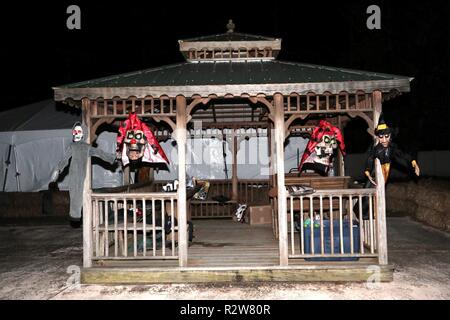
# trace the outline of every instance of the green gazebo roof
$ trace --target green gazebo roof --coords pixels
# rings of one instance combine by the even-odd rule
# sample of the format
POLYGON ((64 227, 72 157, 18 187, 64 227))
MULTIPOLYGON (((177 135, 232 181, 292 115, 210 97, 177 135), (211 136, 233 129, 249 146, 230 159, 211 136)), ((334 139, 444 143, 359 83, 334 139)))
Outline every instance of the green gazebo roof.
POLYGON ((211 50, 213 55, 216 49, 222 54, 223 50, 234 50, 239 48, 243 45, 249 48, 260 47, 264 48, 268 46, 274 50, 275 54, 265 57, 248 56, 226 57, 223 54, 220 59, 201 57, 181 63, 100 78, 61 86, 54 88, 56 100, 91 98, 135 97, 156 96, 166 95, 174 97, 178 95, 189 97, 195 95, 207 96, 212 95, 220 96, 229 95, 255 95, 259 94, 272 95, 277 92, 284 94, 296 93, 303 94, 311 91, 320 94, 324 92, 337 93, 342 91, 353 92, 360 90, 368 92, 379 90, 386 92, 393 90, 404 92, 409 91, 412 78, 404 76, 358 70, 276 60, 276 54, 281 48, 281 39, 271 38, 232 32, 233 25, 230 20, 228 27, 230 32, 180 41, 180 50, 184 56, 190 50, 211 50))
POLYGON ((188 96, 196 94, 207 96, 211 94, 235 94, 239 95, 244 92, 251 95, 260 93, 269 94, 267 91, 279 92, 288 94, 292 92, 305 93, 313 91, 322 93, 326 91, 337 93, 341 91, 353 92, 359 90, 369 91, 376 90, 389 91, 393 89, 403 92, 409 92, 409 84, 412 78, 396 75, 300 63, 273 60, 269 61, 231 62, 233 61, 185 63, 170 65, 75 83, 62 86, 55 88, 56 97, 61 99, 88 96, 105 97, 106 89, 110 92, 106 96, 116 95, 121 96, 120 88, 127 88, 127 92, 134 88, 139 89, 138 92, 149 91, 144 95, 167 95, 171 96, 181 94, 188 96))

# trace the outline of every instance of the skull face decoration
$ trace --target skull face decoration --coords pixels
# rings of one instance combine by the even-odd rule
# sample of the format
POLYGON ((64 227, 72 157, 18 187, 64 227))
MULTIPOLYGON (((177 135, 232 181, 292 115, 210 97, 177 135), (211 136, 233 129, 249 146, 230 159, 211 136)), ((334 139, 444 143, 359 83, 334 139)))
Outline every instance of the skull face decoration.
POLYGON ((328 134, 324 134, 320 142, 316 145, 314 149, 315 149, 316 157, 315 162, 318 162, 328 166, 330 165, 330 159, 333 154, 334 151, 337 147, 336 137, 334 135, 328 134))
POLYGON ((118 154, 121 159, 124 166, 128 165, 129 161, 140 161, 150 163, 164 163, 169 164, 167 157, 154 135, 147 125, 138 119, 135 113, 131 113, 128 119, 121 123, 117 140, 117 148, 118 154))
POLYGON ((73 142, 78 142, 82 140, 83 138, 83 130, 81 124, 78 122, 73 126, 72 133, 73 139, 72 137, 73 142))
POLYGON ((133 161, 135 161, 143 157, 144 155, 145 146, 146 142, 145 136, 142 130, 130 130, 126 132, 126 139, 125 137, 124 142, 128 147, 127 151, 128 153, 128 158, 133 161))
POLYGON ((341 131, 330 123, 324 120, 321 120, 318 127, 314 128, 301 160, 298 169, 300 173, 302 170, 311 169, 323 175, 327 175, 329 170, 332 165, 332 158, 335 150, 339 147, 343 155, 345 155, 345 145, 341 131))

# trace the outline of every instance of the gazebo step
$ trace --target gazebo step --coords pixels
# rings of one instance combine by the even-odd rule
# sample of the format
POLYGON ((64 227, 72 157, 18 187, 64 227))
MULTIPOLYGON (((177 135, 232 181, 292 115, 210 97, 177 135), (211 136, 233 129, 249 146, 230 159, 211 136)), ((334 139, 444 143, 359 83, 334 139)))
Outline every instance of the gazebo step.
POLYGON ((223 282, 261 282, 265 281, 282 282, 363 282, 370 280, 384 282, 389 282, 393 281, 393 266, 389 265, 378 266, 370 265, 316 265, 314 266, 295 266, 281 267, 277 266, 263 267, 236 267, 180 268, 176 267, 170 268, 108 268, 96 267, 83 269, 81 275, 81 280, 83 284, 141 284, 164 283, 200 283, 223 282))

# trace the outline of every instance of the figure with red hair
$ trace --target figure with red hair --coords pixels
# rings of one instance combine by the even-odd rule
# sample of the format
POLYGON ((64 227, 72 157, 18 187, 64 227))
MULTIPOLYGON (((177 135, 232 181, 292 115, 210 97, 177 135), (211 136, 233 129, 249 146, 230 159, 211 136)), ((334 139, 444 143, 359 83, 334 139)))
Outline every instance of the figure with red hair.
POLYGON ((321 120, 318 126, 313 129, 310 139, 306 147, 298 168, 299 173, 305 170, 312 170, 324 176, 328 175, 329 171, 333 164, 332 159, 335 149, 339 148, 344 156, 345 154, 345 145, 342 133, 341 133, 340 129, 334 126, 329 121, 321 120))
POLYGON ((123 166, 127 166, 130 161, 140 161, 150 163, 164 163, 169 164, 169 160, 157 140, 153 133, 147 125, 139 119, 135 113, 130 113, 128 119, 120 123, 119 132, 117 138, 117 146, 118 158, 121 158, 123 166))

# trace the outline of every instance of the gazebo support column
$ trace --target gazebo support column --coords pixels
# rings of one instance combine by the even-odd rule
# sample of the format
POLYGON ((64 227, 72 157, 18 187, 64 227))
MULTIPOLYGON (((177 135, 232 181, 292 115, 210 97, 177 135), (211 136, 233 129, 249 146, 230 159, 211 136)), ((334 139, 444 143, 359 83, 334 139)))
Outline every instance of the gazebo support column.
POLYGON ((238 144, 236 132, 236 128, 232 128, 232 140, 233 146, 232 150, 233 154, 232 175, 232 200, 237 201, 238 201, 238 183, 237 166, 237 162, 238 144))
POLYGON ((178 150, 178 180, 179 180, 177 208, 178 212, 178 222, 179 234, 178 245, 179 251, 179 267, 186 267, 188 255, 187 254, 188 245, 187 232, 187 216, 186 183, 186 124, 187 120, 186 111, 187 108, 186 103, 186 98, 183 96, 176 96, 176 133, 175 137, 177 142, 178 150))
MULTIPOLYGON (((83 225, 83 267, 88 268, 92 267, 93 246, 92 227, 92 214, 91 191, 91 159, 92 158, 88 157, 86 169, 86 173, 83 188, 83 213, 82 217, 83 225)), ((91 142, 91 130, 90 107, 90 100, 86 98, 82 100, 82 123, 86 126, 87 130, 85 133, 86 141, 91 142)))
MULTIPOLYGON (((336 174, 334 175, 345 176, 345 167, 343 155, 340 149, 339 148, 338 155, 338 174, 336 174)), ((342 134, 343 136, 344 134, 343 125, 342 116, 340 115, 338 115, 338 128, 341 130, 342 134)))
MULTIPOLYGON (((270 122, 267 131, 268 146, 269 168, 269 183, 270 189, 275 187, 276 185, 274 171, 274 167, 275 163, 274 158, 274 148, 272 136, 274 131, 273 128, 273 124, 270 122)), ((271 196, 270 202, 272 209, 272 228, 273 234, 277 240, 278 238, 278 222, 277 211, 275 207, 276 205, 275 198, 271 196)))
MULTIPOLYGON (((385 183, 383 175, 382 176, 381 166, 378 160, 376 160, 375 171, 377 185, 376 189, 376 193, 377 227, 377 241, 379 260, 379 265, 388 265, 387 244, 386 210, 385 195, 385 183)), ((373 123, 375 127, 378 122, 382 109, 382 91, 373 91, 373 102, 374 106, 373 123)))
POLYGON ((288 247, 287 212, 287 206, 285 184, 284 152, 285 129, 284 114, 284 108, 283 95, 278 93, 274 95, 274 107, 275 117, 274 121, 275 129, 276 163, 278 199, 279 244, 280 266, 288 266, 288 247))

